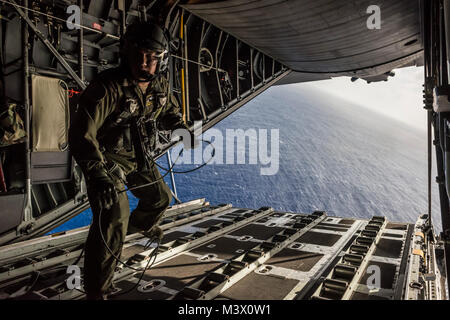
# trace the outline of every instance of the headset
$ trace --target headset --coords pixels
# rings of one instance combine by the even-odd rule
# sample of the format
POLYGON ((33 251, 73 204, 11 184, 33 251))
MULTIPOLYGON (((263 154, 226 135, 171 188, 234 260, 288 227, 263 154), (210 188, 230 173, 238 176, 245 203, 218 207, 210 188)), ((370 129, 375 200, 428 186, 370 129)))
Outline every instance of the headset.
POLYGON ((120 41, 120 49, 121 63, 125 64, 127 60, 128 49, 134 50, 138 48, 142 48, 156 51, 157 53, 158 63, 154 75, 148 77, 145 81, 150 81, 162 73, 164 73, 168 70, 169 62, 170 39, 170 35, 167 29, 151 22, 137 22, 128 26, 126 31, 120 41))

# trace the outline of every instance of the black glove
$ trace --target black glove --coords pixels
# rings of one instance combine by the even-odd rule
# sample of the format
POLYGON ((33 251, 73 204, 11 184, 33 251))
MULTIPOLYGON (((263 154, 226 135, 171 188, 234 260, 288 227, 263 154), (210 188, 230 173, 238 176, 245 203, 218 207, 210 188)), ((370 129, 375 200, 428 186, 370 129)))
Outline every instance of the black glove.
POLYGON ((92 181, 92 187, 94 191, 93 193, 95 198, 94 202, 95 201, 98 206, 100 210, 106 209, 106 210, 110 209, 112 205, 118 202, 118 194, 116 190, 113 182, 109 176, 105 174, 105 175, 97 177, 92 181))

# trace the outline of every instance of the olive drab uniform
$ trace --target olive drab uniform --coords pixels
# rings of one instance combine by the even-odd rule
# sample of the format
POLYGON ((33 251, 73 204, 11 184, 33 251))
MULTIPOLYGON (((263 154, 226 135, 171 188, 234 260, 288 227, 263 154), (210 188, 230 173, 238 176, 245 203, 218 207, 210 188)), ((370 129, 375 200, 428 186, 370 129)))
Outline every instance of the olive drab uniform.
POLYGON ((127 73, 119 67, 102 72, 81 94, 76 118, 71 125, 70 136, 71 150, 87 181, 88 195, 93 213, 93 218, 85 248, 84 283, 86 292, 103 294, 111 285, 114 272, 117 262, 105 245, 104 240, 116 257, 120 256, 124 239, 127 233, 146 231, 157 224, 171 201, 172 197, 170 189, 162 179, 158 169, 152 161, 146 169, 138 161, 131 121, 135 116, 150 122, 154 121, 162 130, 173 130, 179 128, 186 128, 176 99, 171 95, 167 95, 168 80, 161 76, 150 82, 145 93, 127 77, 127 73), (95 184, 91 185, 90 181, 107 172, 118 191, 118 201, 109 209, 99 209, 93 198, 95 184), (151 185, 130 191, 139 199, 138 207, 130 214, 127 192, 119 192, 125 189, 125 184, 129 187, 145 184, 154 181, 158 181, 151 185))

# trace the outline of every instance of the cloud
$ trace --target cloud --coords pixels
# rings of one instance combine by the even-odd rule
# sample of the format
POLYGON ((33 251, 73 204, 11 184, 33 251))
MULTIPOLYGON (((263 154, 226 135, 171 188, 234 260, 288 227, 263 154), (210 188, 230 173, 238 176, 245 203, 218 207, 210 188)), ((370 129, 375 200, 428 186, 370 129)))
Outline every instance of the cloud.
POLYGON ((410 67, 394 70, 395 76, 386 81, 378 82, 367 84, 366 81, 360 79, 352 83, 349 77, 341 77, 328 80, 297 84, 303 88, 312 88, 317 89, 326 94, 332 95, 398 120, 421 130, 426 130, 426 113, 423 108, 422 85, 424 76, 422 67, 410 67))

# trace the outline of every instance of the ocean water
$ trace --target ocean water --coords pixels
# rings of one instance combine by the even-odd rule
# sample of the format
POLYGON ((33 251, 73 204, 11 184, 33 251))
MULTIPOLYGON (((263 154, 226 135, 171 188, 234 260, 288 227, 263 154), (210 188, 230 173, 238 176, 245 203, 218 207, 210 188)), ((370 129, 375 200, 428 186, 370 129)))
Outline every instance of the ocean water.
MULTIPOLYGON (((175 175, 176 184, 179 198, 184 201, 200 198, 205 198, 213 204, 230 203, 235 207, 254 208, 270 206, 277 210, 307 213, 322 209, 332 216, 367 218, 381 214, 392 221, 415 222, 419 215, 427 212, 427 161, 426 130, 422 131, 367 109, 360 105, 353 105, 317 90, 305 89, 300 84, 272 87, 214 127, 226 136, 226 129, 256 130, 258 140, 267 136, 269 154, 274 159, 279 159, 279 169, 275 175, 261 175, 261 168, 267 168, 269 164, 250 164, 249 152, 250 139, 246 145, 234 150, 236 163, 238 153, 245 154, 245 164, 209 164, 192 173, 175 175), (272 130, 279 130, 279 150, 278 155, 271 143, 272 130), (267 129, 267 134, 260 134, 259 129, 267 129)), ((53 231, 62 231, 91 224, 91 211, 87 210, 53 231)), ((441 229, 437 190, 433 183, 433 203, 432 207, 436 229, 441 229)), ((175 170, 182 171, 196 167, 192 165, 178 165, 175 170)), ((129 194, 131 210, 137 205, 136 199, 129 194)), ((165 156, 158 162, 167 167, 165 156)), ((223 144, 229 146, 228 140, 222 140, 223 144)))

